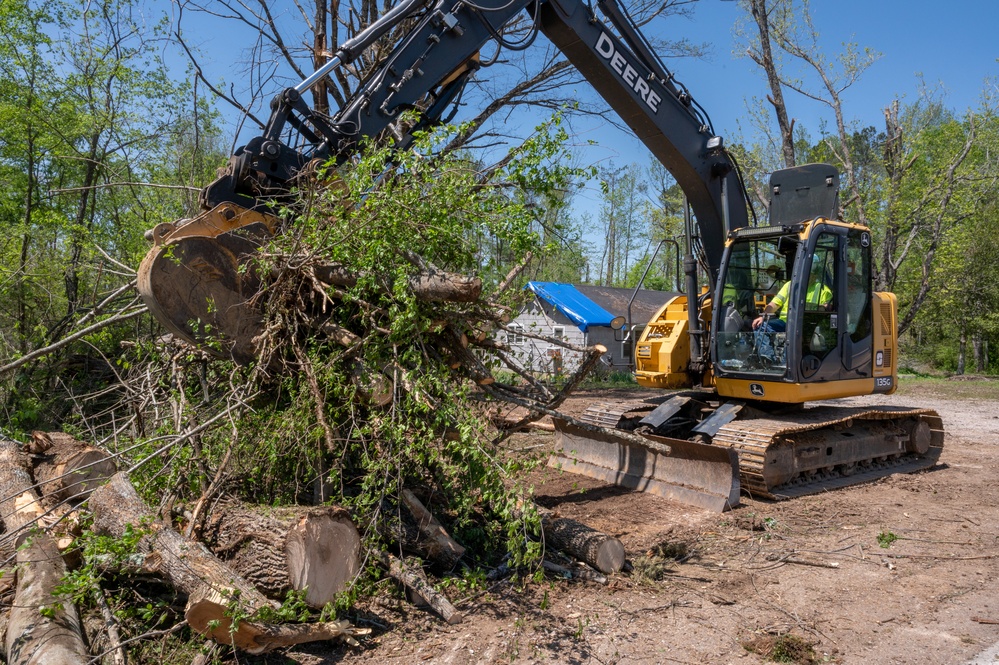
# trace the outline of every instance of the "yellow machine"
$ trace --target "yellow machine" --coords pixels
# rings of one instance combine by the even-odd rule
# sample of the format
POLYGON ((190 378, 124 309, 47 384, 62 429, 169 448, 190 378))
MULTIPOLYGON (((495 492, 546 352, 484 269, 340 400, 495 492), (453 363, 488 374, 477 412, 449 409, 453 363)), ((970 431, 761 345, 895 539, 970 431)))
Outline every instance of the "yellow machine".
MULTIPOLYGON (((593 405, 583 420, 662 437, 654 439, 660 445, 678 444, 690 458, 706 452, 704 445, 731 450, 738 459, 741 491, 769 498, 785 498, 861 482, 891 473, 925 468, 937 461, 944 441, 941 418, 930 410, 877 406, 803 405, 839 398, 894 392, 897 386, 897 332, 895 295, 871 291, 871 231, 824 215, 835 214, 839 174, 829 165, 809 165, 775 173, 771 182, 771 225, 735 229, 726 239, 714 292, 702 293, 695 308, 686 295, 668 301, 644 329, 635 347, 635 376, 641 386, 670 390, 700 388, 678 393, 660 404, 628 403, 593 405), (782 190, 794 193, 790 206, 780 199, 782 190)), ((617 468, 617 481, 637 487, 650 482, 656 492, 673 497, 672 485, 695 487, 705 496, 701 505, 722 509, 732 502, 733 486, 691 464, 661 469, 667 456, 643 455, 634 442, 621 440, 594 450, 580 444, 587 434, 577 428, 567 446, 587 450, 583 471, 608 480, 607 470, 617 468)), ((572 465, 571 454, 559 457, 563 464, 572 465)))
POLYGON ((514 0, 484 5, 455 0, 403 0, 341 47, 316 73, 276 96, 264 131, 236 151, 222 175, 201 192, 202 213, 193 219, 157 226, 149 235, 154 245, 138 270, 138 289, 151 311, 175 335, 239 362, 252 362, 261 318, 253 299, 267 276, 257 275, 246 259, 282 225, 273 213, 316 162, 348 163, 364 140, 391 135, 398 150, 406 149, 415 133, 448 119, 474 73, 501 58, 479 59, 481 47, 508 48, 503 30, 526 18, 557 47, 668 170, 684 192, 694 217, 688 216, 685 295, 666 303, 635 345, 638 383, 671 392, 649 402, 593 405, 583 423, 559 424, 557 462, 569 469, 720 510, 738 503, 741 490, 777 498, 854 482, 891 471, 926 467, 938 457, 943 437, 939 416, 929 411, 881 407, 802 407, 810 402, 896 390, 896 307, 892 294, 871 292, 871 232, 838 220, 839 175, 833 166, 816 164, 782 170, 772 175, 768 226, 751 225, 752 209, 738 166, 687 89, 668 71, 617 0, 514 0), (338 110, 329 115, 310 108, 303 97, 318 81, 354 61, 376 42, 385 55, 338 110), (612 428, 635 430, 621 437, 612 428), (420 110, 416 120, 404 110, 420 110))

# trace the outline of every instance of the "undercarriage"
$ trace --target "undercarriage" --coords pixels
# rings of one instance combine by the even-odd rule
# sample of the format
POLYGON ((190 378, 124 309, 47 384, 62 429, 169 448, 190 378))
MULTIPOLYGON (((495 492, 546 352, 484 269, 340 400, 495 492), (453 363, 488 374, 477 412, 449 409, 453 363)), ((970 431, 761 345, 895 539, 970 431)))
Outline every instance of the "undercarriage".
POLYGON ((766 405, 719 400, 714 393, 689 391, 647 401, 593 403, 580 419, 585 427, 556 423, 557 449, 551 462, 567 470, 718 511, 737 505, 740 493, 756 498, 781 500, 875 480, 894 473, 908 473, 934 466, 943 448, 943 423, 934 410, 878 406, 796 406, 765 412, 766 405), (586 430, 585 426, 605 428, 603 435, 586 430), (622 433, 619 437, 606 433, 608 427, 622 433))

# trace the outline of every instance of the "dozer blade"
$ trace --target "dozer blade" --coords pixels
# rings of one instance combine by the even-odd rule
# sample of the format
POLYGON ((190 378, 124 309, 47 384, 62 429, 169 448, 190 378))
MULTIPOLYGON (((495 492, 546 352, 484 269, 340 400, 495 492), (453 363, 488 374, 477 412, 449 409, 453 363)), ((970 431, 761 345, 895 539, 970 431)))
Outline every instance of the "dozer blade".
POLYGON ((555 419, 556 449, 547 464, 564 470, 635 490, 646 492, 712 511, 721 512, 738 505, 740 492, 738 458, 734 450, 680 439, 642 435, 651 442, 648 447, 632 440, 605 432, 592 431, 555 419), (662 445, 670 448, 670 454, 661 453, 662 445))

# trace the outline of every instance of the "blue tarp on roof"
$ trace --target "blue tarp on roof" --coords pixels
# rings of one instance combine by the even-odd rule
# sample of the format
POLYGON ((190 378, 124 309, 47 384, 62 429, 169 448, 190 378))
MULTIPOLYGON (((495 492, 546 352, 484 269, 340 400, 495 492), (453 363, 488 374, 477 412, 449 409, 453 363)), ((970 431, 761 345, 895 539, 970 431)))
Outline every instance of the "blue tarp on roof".
POLYGON ((590 326, 610 326, 616 317, 584 295, 572 285, 563 283, 531 281, 524 288, 530 290, 539 297, 554 307, 576 325, 581 331, 586 332, 590 326))

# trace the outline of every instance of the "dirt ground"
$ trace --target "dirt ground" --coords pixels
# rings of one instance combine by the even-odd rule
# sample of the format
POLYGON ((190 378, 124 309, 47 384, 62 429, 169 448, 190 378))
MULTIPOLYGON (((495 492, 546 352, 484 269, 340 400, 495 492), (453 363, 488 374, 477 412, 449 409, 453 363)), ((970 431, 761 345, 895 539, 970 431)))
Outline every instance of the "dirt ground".
MULTIPOLYGON (((933 408, 942 415, 947 433, 940 463, 924 473, 890 476, 874 483, 778 503, 743 498, 741 507, 719 515, 550 470, 536 474, 538 502, 621 539, 634 569, 611 577, 607 585, 554 579, 520 588, 505 580, 465 596, 453 594, 466 620, 451 627, 402 603, 388 602, 374 609, 375 635, 359 649, 307 649, 288 656, 301 663, 541 663, 716 663, 817 662, 928 665, 999 662, 999 523, 995 520, 999 498, 999 382, 979 381, 952 386, 903 380, 899 395, 843 400, 852 404, 886 403, 933 408)), ((517 440, 525 446, 550 445, 552 436, 539 432, 517 440)), ((592 393, 577 395, 568 410, 582 408, 592 393)))

